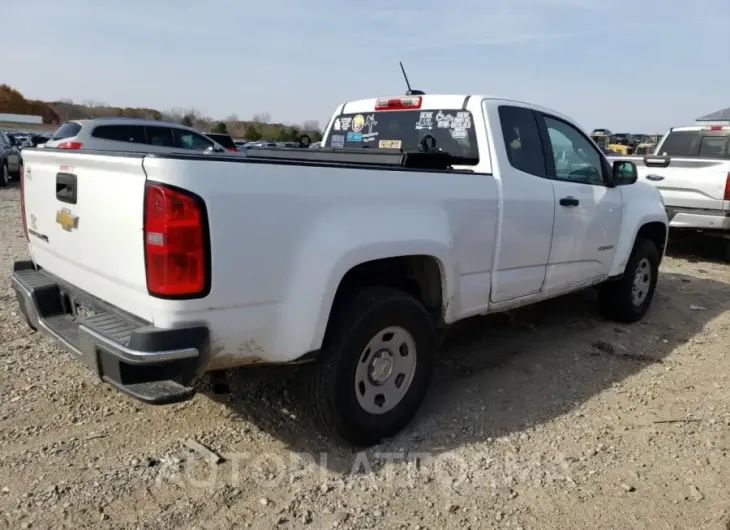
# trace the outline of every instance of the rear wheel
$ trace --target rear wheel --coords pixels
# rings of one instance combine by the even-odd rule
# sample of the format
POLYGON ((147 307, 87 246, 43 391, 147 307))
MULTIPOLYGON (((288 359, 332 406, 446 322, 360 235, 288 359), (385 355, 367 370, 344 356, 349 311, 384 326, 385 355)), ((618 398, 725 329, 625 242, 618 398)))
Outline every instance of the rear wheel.
POLYGON ((659 251, 653 242, 647 239, 638 239, 626 266, 624 274, 620 280, 609 282, 601 285, 600 296, 600 304, 602 313, 609 319, 625 323, 635 322, 641 319, 648 310, 652 302, 658 278, 659 256, 659 251))
POLYGON ((10 180, 9 172, 7 164, 5 161, 2 165, 2 170, 0 173, 0 187, 3 187, 7 186, 10 180))
POLYGON ((358 446, 369 446, 395 434, 410 422, 424 399, 431 378, 435 352, 435 342, 432 321, 425 309, 416 299, 401 291, 380 287, 364 289, 356 293, 338 306, 328 331, 321 357, 316 364, 311 381, 312 406, 320 423, 328 432, 349 443, 358 446))
POLYGON ((10 176, 12 180, 15 180, 19 182, 22 171, 23 166, 22 159, 19 163, 17 170, 11 175, 10 176))

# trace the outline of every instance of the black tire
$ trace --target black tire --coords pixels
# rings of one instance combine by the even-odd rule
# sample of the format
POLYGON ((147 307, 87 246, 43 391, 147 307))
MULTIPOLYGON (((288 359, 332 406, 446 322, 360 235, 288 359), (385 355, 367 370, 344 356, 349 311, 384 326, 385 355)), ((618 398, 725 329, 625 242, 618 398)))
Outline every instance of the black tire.
POLYGON ((20 181, 20 178, 23 165, 22 160, 21 161, 17 170, 9 175, 11 181, 20 181))
POLYGON ((321 356, 316 362, 309 382, 311 405, 317 420, 327 433, 354 446, 368 447, 394 435, 406 426, 415 415, 425 397, 433 371, 435 352, 435 335, 432 319, 421 304, 411 296, 399 290, 379 287, 368 287, 342 298, 333 311, 333 318, 328 327, 321 356), (409 334, 415 345, 416 362, 411 381, 400 401, 394 401, 394 408, 382 413, 374 414, 367 411, 360 405, 355 388, 358 366, 362 355, 370 340, 392 325, 401 328, 409 334))
POLYGON ((641 319, 648 310, 652 302, 658 278, 659 258, 659 252, 655 244, 650 240, 641 238, 637 240, 628 261, 623 275, 620 280, 612 281, 601 285, 599 300, 602 314, 608 319, 623 323, 632 323, 641 319), (650 276, 644 298, 638 303, 634 299, 634 281, 639 271, 639 267, 645 259, 649 263, 648 271, 650 276))
POLYGON ((5 187, 9 184, 10 178, 9 170, 7 164, 7 162, 3 162, 2 166, 0 166, 0 187, 5 187))

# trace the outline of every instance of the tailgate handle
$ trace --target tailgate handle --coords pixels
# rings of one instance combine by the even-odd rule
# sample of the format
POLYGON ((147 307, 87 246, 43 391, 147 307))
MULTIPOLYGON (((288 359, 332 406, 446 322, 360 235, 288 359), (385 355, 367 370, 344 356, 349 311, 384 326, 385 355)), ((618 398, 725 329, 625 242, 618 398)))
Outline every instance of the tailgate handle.
POLYGON ((643 160, 646 167, 654 167, 665 168, 669 166, 671 162, 671 157, 662 156, 658 156, 654 155, 655 156, 644 156, 643 160))
POLYGON ((76 204, 77 200, 77 179, 76 175, 68 173, 57 173, 56 178, 56 197, 59 201, 70 204, 76 204))

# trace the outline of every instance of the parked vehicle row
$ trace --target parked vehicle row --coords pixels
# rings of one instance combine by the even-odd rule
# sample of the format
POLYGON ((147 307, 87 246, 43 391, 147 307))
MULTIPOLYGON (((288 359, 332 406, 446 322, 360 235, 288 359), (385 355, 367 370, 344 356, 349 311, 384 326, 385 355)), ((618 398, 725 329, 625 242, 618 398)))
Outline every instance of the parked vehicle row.
POLYGON ((7 186, 11 179, 19 177, 22 163, 20 150, 15 140, 10 138, 9 134, 0 131, 0 187, 7 186))
POLYGON ((50 135, 45 133, 11 131, 6 133, 13 144, 20 149, 27 147, 36 147, 45 143, 50 137, 50 135))
POLYGON ((658 189, 637 180, 636 164, 628 159, 611 162, 571 118, 535 105, 475 95, 412 95, 354 101, 339 106, 330 120, 320 149, 249 149, 245 157, 182 147, 181 135, 206 143, 184 128, 130 120, 72 124, 52 145, 77 143, 80 148, 25 149, 21 199, 23 222, 32 260, 16 262, 12 279, 21 312, 31 327, 52 336, 109 384, 134 397, 154 404, 181 401, 193 395, 193 383, 206 372, 261 363, 308 362, 313 410, 326 430, 356 445, 370 445, 399 431, 411 420, 424 398, 433 372, 437 338, 448 325, 471 316, 503 311, 593 286, 599 288, 601 309, 607 318, 628 323, 642 318, 652 302, 666 242, 668 220, 658 189), (143 145, 133 154, 121 145, 143 145), (132 127, 122 132, 102 127, 132 127))
MULTIPOLYGON (((613 133, 607 129, 594 129, 590 137, 606 152, 611 154, 614 153, 621 155, 639 154, 640 150, 645 152, 653 137, 656 141, 656 135, 635 134, 623 133, 613 133)), ((655 141, 654 146, 657 146, 655 141)))

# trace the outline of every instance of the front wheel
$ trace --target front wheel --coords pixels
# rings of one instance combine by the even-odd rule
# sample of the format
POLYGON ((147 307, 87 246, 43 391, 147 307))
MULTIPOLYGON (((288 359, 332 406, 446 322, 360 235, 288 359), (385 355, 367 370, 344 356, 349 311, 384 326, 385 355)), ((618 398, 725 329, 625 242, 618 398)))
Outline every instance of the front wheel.
POLYGON ((659 258, 659 252, 655 244, 647 239, 638 239, 626 266, 624 274, 620 280, 604 283, 601 287, 599 299, 602 313, 608 318, 617 322, 630 323, 640 320, 648 310, 652 302, 658 278, 659 258))
POLYGON ((333 315, 334 320, 329 327, 322 354, 315 367, 311 382, 312 406, 322 426, 330 433, 354 446, 369 446, 395 434, 407 425, 416 413, 424 399, 432 374, 435 351, 435 337, 432 321, 422 304, 406 293, 389 288, 365 288, 341 303, 333 315))

